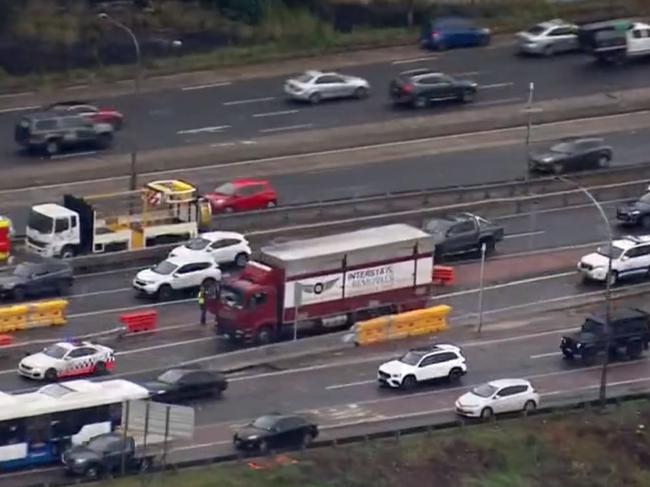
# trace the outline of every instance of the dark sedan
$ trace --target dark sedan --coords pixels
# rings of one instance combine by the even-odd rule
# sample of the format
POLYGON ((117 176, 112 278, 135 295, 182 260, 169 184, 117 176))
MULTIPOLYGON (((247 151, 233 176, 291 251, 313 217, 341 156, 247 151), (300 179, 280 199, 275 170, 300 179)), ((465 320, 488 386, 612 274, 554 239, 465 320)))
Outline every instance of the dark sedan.
MULTIPOLYGON (((625 225, 639 225, 645 229, 650 229, 650 192, 635 201, 627 203, 617 208, 617 220, 625 225)), ((647 189, 650 191, 650 187, 647 189)))
POLYGON ((221 373, 209 370, 205 370, 196 368, 175 368, 167 371, 162 374, 154 381, 145 383, 144 387, 150 391, 151 398, 155 401, 170 403, 205 397, 219 397, 227 388, 228 383, 226 379, 221 373))
POLYGON ((12 298, 18 301, 24 300, 27 296, 37 296, 53 294, 63 295, 68 292, 73 283, 73 268, 65 261, 47 259, 40 262, 25 262, 18 265, 12 270, 0 273, 0 295, 4 298, 12 298))
POLYGON ((414 69, 399 74, 390 84, 390 96, 395 104, 409 105, 415 108, 423 108, 437 101, 455 100, 463 102, 469 102, 474 101, 478 90, 478 84, 472 81, 457 79, 446 74, 426 69, 414 69))
POLYGON ((608 167, 612 158, 612 150, 611 146, 606 145, 603 139, 599 138, 581 138, 564 141, 552 146, 549 150, 531 155, 529 158, 529 167, 531 171, 549 173, 559 174, 570 171, 575 171, 608 167))
POLYGON ((250 423, 235 434, 233 439, 234 445, 237 449, 263 452, 267 452, 269 449, 299 447, 308 446, 318 435, 318 426, 299 416, 291 415, 270 414, 260 417, 250 423))

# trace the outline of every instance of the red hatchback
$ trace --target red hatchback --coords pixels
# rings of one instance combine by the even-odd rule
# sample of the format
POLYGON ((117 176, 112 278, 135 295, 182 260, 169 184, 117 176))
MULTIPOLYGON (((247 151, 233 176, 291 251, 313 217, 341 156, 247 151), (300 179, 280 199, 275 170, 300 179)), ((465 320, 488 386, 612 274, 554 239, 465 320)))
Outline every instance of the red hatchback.
POLYGON ((205 198, 210 201, 213 213, 234 212, 256 210, 275 207, 277 204, 277 195, 275 191, 266 180, 246 179, 239 179, 221 185, 212 192, 204 195, 205 198))

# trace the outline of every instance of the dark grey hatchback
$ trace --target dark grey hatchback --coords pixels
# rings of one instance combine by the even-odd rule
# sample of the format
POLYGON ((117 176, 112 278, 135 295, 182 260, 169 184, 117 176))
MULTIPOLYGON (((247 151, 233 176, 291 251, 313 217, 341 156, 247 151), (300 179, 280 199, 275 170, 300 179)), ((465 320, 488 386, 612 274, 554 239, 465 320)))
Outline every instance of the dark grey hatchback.
POLYGON ((318 434, 318 427, 301 416, 270 414, 258 418, 245 426, 234 435, 233 441, 236 448, 242 450, 258 451, 263 453, 271 449, 307 446, 318 434))
POLYGON ((409 105, 415 108, 423 108, 437 101, 454 100, 465 102, 473 102, 478 90, 478 84, 472 81, 457 79, 448 75, 427 69, 416 69, 400 73, 390 84, 390 96, 395 104, 409 105))
POLYGON ((548 150, 531 154, 529 158, 529 170, 537 172, 560 174, 566 172, 608 167, 613 156, 612 147, 606 144, 603 138, 590 137, 592 138, 583 138, 567 139, 550 147, 548 150))
POLYGON ((72 285, 74 280, 72 267, 64 261, 48 259, 38 262, 25 262, 17 265, 13 270, 0 273, 0 297, 5 298, 12 298, 18 301, 23 300, 27 297, 54 294, 62 295, 67 293, 72 285))

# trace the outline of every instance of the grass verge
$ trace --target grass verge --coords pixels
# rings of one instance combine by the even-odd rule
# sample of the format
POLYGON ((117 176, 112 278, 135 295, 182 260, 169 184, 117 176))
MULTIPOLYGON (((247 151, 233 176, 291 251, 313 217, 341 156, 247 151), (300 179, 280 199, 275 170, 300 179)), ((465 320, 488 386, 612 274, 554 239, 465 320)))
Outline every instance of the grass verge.
POLYGON ((340 487, 420 487, 425 486, 464 487, 647 487, 650 483, 650 401, 638 401, 621 405, 607 413, 579 412, 510 421, 458 430, 406 437, 399 441, 378 441, 353 446, 312 450, 304 454, 287 455, 257 462, 264 468, 256 470, 246 465, 224 465, 101 483, 101 487, 139 487, 150 484, 159 487, 340 487))

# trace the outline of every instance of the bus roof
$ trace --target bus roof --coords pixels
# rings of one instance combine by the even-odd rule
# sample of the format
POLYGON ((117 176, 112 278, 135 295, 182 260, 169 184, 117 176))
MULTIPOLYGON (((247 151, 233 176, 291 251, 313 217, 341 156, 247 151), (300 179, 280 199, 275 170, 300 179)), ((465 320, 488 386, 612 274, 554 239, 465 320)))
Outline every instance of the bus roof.
POLYGON ((116 379, 99 382, 95 382, 88 380, 77 380, 43 386, 34 392, 15 394, 0 393, 0 421, 93 407, 118 403, 126 401, 146 399, 150 396, 147 389, 127 380, 116 379))

